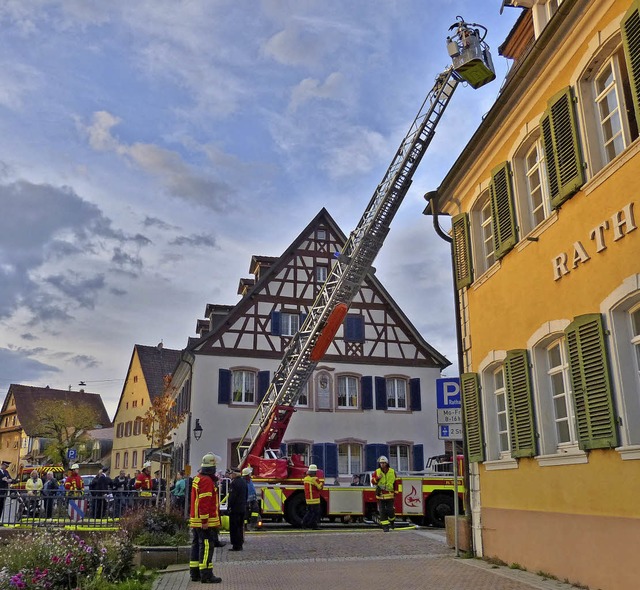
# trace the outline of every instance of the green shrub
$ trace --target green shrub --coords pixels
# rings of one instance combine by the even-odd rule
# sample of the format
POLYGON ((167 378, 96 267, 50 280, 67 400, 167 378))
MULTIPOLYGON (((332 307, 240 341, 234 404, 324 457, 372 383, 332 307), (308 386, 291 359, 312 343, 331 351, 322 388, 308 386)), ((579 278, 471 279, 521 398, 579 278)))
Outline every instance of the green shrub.
POLYGON ((135 545, 152 546, 166 545, 175 546, 188 542, 188 529, 187 522, 181 512, 174 510, 167 512, 165 508, 149 507, 143 507, 125 514, 120 521, 120 528, 135 545))

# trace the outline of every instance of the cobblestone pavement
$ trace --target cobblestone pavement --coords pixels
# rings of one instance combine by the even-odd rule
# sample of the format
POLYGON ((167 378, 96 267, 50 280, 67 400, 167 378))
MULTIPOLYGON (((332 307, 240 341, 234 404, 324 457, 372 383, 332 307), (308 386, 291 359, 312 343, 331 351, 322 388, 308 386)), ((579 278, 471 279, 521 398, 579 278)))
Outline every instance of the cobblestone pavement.
MULTIPOLYGON (((455 558, 455 552, 446 545, 443 531, 410 528, 384 533, 378 529, 300 532, 289 529, 277 532, 262 532, 248 535, 242 552, 229 552, 227 547, 215 549, 214 574, 222 578, 222 583, 212 587, 242 590, 369 590, 382 585, 386 587, 437 590, 568 590, 574 587, 527 572, 492 565, 478 559, 455 558)), ((192 590, 212 586, 189 581, 188 567, 176 566, 158 578, 153 590, 192 590)))

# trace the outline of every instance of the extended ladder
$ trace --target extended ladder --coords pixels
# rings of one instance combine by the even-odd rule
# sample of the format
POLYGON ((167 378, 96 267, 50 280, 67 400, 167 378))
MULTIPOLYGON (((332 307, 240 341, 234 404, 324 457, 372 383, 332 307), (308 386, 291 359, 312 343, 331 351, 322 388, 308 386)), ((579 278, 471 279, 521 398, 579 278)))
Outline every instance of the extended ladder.
POLYGON ((337 255, 332 269, 300 329, 290 342, 267 390, 237 448, 240 466, 251 455, 260 457, 270 449, 278 450, 297 401, 318 360, 312 360, 312 352, 332 313, 341 304, 348 307, 357 293, 374 260, 382 246, 394 217, 411 184, 412 177, 435 133, 435 129, 459 82, 459 77, 452 66, 439 75, 397 152, 382 181, 377 187, 369 204, 357 227, 351 234, 341 253, 337 255))

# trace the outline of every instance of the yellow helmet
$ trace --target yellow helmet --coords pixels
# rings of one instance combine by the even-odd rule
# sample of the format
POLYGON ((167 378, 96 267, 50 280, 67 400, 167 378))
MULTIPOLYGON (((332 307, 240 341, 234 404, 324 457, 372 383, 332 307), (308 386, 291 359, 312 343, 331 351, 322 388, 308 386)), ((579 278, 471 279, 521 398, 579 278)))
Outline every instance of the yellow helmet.
POLYGON ((253 471, 252 467, 248 466, 249 467, 245 467, 242 471, 242 476, 249 476, 251 475, 253 471))
POLYGON ((383 462, 388 464, 389 462, 387 457, 385 456, 380 456, 378 459, 378 463, 383 463, 383 462))
POLYGON ((217 463, 217 456, 212 453, 208 453, 203 456, 201 463, 201 467, 204 468, 211 467, 215 467, 217 463))

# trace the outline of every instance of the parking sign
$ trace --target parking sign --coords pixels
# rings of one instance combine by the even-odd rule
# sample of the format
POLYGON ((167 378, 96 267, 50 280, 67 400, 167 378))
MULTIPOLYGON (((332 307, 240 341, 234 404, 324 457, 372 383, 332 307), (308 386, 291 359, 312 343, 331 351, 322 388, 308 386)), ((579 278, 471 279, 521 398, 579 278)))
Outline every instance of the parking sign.
POLYGON ((459 378, 440 378, 436 380, 436 387, 437 409, 457 409, 461 408, 460 382, 459 378))

